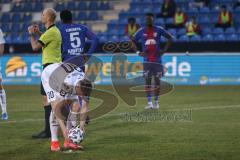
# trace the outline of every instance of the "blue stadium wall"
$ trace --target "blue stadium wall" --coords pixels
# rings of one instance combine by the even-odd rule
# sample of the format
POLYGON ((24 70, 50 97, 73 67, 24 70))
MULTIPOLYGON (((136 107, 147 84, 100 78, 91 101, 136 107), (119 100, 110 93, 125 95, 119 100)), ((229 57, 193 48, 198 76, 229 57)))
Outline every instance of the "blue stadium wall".
MULTIPOLYGON (((238 54, 224 53, 226 54, 216 54, 208 53, 200 54, 194 53, 193 55, 179 54, 168 54, 163 57, 163 63, 168 69, 165 75, 164 80, 172 83, 178 85, 240 85, 240 53, 238 54)), ((41 55, 21 55, 5 56, 1 57, 1 66, 3 81, 4 85, 35 85, 40 84, 40 77, 42 69, 41 66, 41 55)), ((98 65, 93 63, 94 66, 88 66, 93 75, 97 67, 101 68, 95 82, 98 85, 111 85, 111 67, 117 67, 112 61, 112 55, 106 55, 102 54, 96 56, 103 62, 103 66, 99 67, 98 65)), ((121 64, 124 68, 124 74, 127 74, 127 78, 133 78, 142 75, 142 58, 135 55, 128 54, 126 59, 129 59, 121 64)))

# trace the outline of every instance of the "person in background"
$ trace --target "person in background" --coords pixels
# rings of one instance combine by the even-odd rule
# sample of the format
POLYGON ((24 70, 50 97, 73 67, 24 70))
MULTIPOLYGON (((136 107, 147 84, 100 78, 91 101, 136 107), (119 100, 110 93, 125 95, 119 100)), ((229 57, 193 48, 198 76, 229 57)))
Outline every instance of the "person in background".
POLYGON ((162 3, 161 11, 157 16, 157 17, 164 18, 170 18, 174 16, 176 9, 176 5, 174 0, 164 0, 163 5, 162 3))
POLYGON ((228 11, 226 6, 224 5, 222 5, 221 8, 220 12, 218 16, 218 21, 215 26, 215 27, 219 27, 225 29, 232 26, 232 13, 229 11, 228 11))
POLYGON ((178 7, 174 16, 174 28, 183 28, 184 27, 187 20, 187 15, 181 10, 182 9, 178 7))
POLYGON ((125 28, 125 35, 131 38, 140 27, 140 25, 136 23, 136 19, 132 17, 131 17, 129 18, 128 19, 128 23, 125 28))
POLYGON ((201 34, 201 30, 199 25, 196 20, 196 18, 197 17, 193 16, 190 21, 186 23, 186 32, 187 36, 192 36, 201 34))

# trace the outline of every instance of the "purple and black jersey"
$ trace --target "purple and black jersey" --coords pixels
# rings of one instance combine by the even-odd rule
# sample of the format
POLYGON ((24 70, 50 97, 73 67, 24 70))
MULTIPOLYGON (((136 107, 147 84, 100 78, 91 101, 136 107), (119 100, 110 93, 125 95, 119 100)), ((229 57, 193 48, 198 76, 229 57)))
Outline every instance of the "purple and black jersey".
POLYGON ((146 55, 144 58, 144 61, 151 62, 157 62, 161 63, 161 56, 158 54, 160 50, 160 44, 161 36, 165 36, 163 37, 170 36, 170 35, 166 30, 159 26, 155 26, 151 27, 143 27, 138 30, 133 37, 133 39, 136 43, 139 40, 141 40, 142 48, 144 53, 145 51, 146 55))
POLYGON ((98 43, 98 39, 96 35, 87 28, 86 26, 78 24, 63 24, 59 27, 62 37, 62 61, 65 61, 71 58, 81 55, 84 51, 85 44, 86 42, 86 38, 91 41, 91 45, 87 53, 87 55, 91 55, 94 51, 98 43))

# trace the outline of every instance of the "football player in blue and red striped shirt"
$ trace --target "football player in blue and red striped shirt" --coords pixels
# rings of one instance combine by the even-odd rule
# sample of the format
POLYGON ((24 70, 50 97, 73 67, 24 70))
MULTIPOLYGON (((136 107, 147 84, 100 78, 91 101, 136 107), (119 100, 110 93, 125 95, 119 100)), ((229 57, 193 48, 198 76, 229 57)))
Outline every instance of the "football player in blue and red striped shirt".
POLYGON ((164 72, 162 64, 162 56, 167 50, 171 44, 172 42, 172 35, 164 29, 162 27, 154 25, 154 15, 151 13, 147 13, 145 16, 146 23, 144 27, 140 28, 135 34, 132 39, 134 43, 138 42, 140 39, 142 47, 142 52, 138 51, 137 53, 144 58, 144 65, 143 63, 145 82, 145 88, 147 95, 148 105, 144 108, 148 109, 150 108, 157 109, 159 108, 158 99, 160 92, 160 79, 163 75, 164 72), (161 38, 162 36, 166 38, 167 42, 164 48, 162 50, 160 47, 161 38), (152 103, 152 87, 151 82, 153 77, 155 83, 154 88, 154 103, 152 103))

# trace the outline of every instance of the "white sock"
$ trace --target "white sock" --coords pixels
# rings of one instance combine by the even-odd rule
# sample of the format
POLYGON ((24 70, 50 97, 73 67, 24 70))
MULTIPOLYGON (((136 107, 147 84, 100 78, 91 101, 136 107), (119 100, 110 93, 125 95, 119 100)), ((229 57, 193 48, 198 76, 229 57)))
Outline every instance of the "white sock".
POLYGON ((58 141, 58 132, 59 124, 57 120, 53 111, 51 111, 50 118, 50 123, 51 137, 51 141, 58 141))
POLYGON ((67 128, 68 130, 77 126, 78 122, 79 113, 77 112, 73 112, 71 110, 68 116, 67 123, 67 128))
POLYGON ((148 102, 148 105, 153 105, 153 103, 152 102, 148 102))
POLYGON ((2 113, 3 113, 7 112, 6 105, 6 94, 4 89, 0 90, 0 103, 2 111, 2 113))

